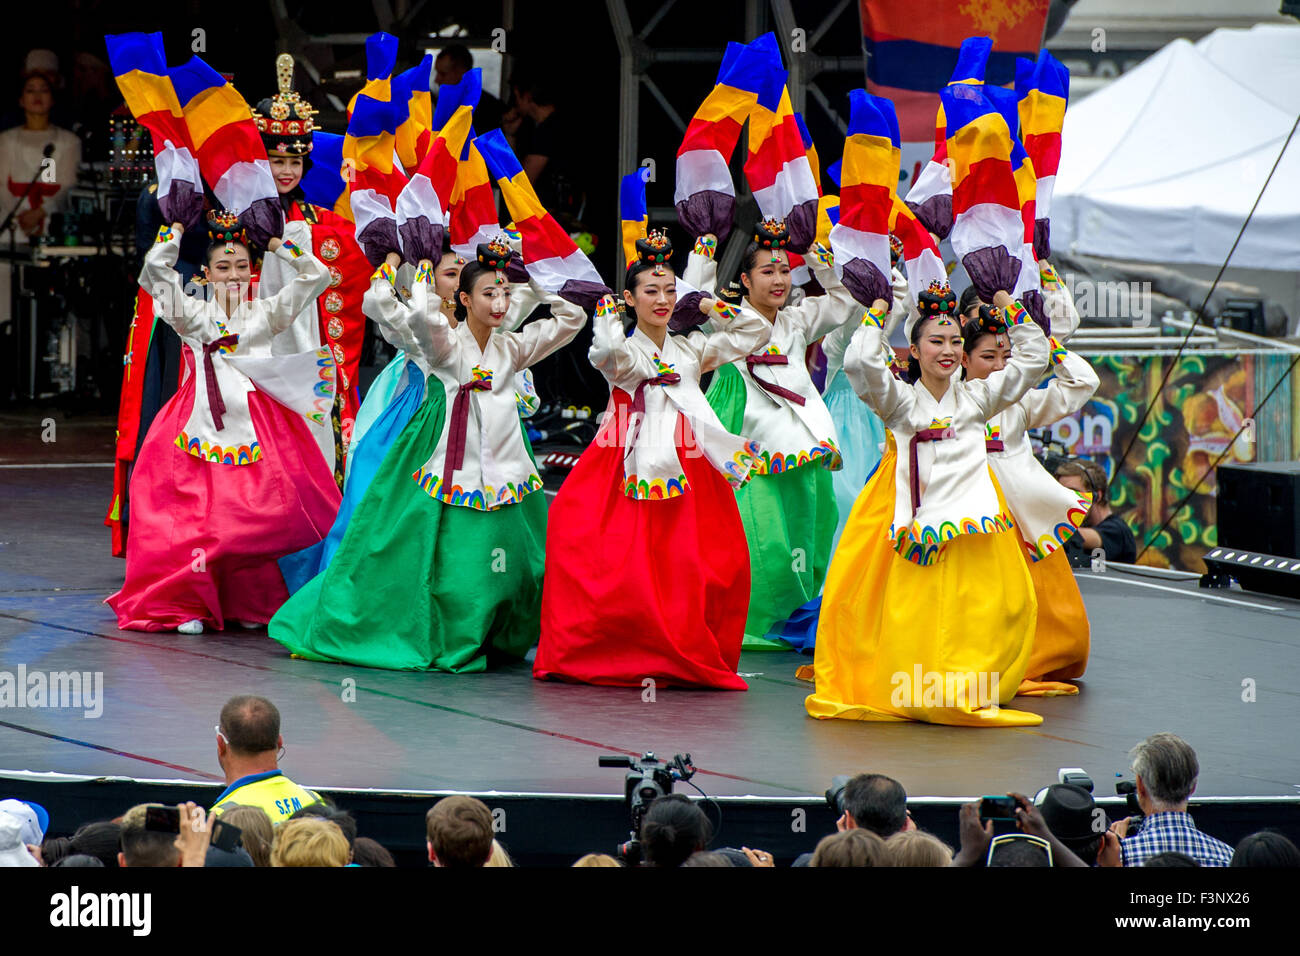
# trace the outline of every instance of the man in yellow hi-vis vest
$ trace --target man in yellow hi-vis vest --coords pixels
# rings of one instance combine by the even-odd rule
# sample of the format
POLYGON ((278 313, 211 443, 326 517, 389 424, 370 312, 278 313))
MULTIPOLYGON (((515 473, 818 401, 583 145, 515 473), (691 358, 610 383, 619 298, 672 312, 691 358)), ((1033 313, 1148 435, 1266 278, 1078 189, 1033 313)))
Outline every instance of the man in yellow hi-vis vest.
POLYGON ((264 810, 274 825, 286 820, 303 807, 323 801, 318 794, 293 782, 280 771, 277 761, 283 752, 283 739, 280 733, 280 716, 276 707, 266 698, 250 695, 232 697, 224 706, 216 729, 218 760, 225 774, 227 787, 212 806, 211 815, 216 818, 227 806, 238 805, 255 806, 264 810))

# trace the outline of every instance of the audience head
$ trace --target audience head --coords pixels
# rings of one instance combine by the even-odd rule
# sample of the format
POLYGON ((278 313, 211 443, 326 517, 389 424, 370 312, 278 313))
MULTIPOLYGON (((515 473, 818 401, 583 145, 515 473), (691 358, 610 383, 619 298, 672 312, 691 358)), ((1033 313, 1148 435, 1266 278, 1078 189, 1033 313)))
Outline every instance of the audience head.
POLYGON ((474 63, 472 54, 464 44, 452 44, 443 48, 434 59, 434 81, 440 87, 456 84, 473 68, 474 63))
POLYGON ((1165 811, 1185 811, 1189 797, 1194 792, 1199 772, 1199 767, 1195 752, 1187 743, 1172 733, 1157 733, 1147 738, 1130 751, 1133 758, 1132 768, 1137 778, 1137 796, 1144 813, 1148 814, 1165 811))
POLYGON ((817 845, 809 865, 813 867, 878 867, 891 865, 884 840, 873 831, 860 828, 853 828, 824 837, 817 845))
POLYGON ((347 839, 337 824, 320 817, 300 817, 286 821, 275 828, 270 857, 270 866, 275 867, 344 867, 349 863, 351 855, 347 839))
POLYGON ((104 868, 105 864, 101 859, 85 854, 78 853, 63 857, 59 861, 48 865, 53 867, 72 868, 104 868))
POLYGON ((1286 837, 1280 833, 1269 830, 1263 830, 1246 836, 1238 843, 1230 864, 1233 867, 1276 868, 1300 868, 1300 849, 1286 837))
POLYGON ((724 853, 713 851, 699 851, 694 853, 681 864, 682 867, 732 867, 736 865, 731 857, 724 853))
POLYGON ((985 866, 992 868, 1018 867, 1022 868, 1049 867, 1053 865, 1048 848, 1023 834, 1008 834, 1001 838, 995 838, 991 845, 985 866))
POLYGON ((256 867, 266 867, 270 865, 270 853, 273 840, 273 826, 265 811, 258 807, 225 804, 219 819, 224 823, 234 826, 241 830, 241 843, 256 867))
POLYGON ((495 838, 492 843, 491 852, 488 860, 483 867, 514 867, 514 864, 507 852, 495 838))
POLYGON ((887 776, 872 773, 858 775, 849 780, 844 789, 843 800, 846 827, 866 829, 884 838, 914 826, 908 816, 906 791, 897 781, 887 776))
POLYGON ((426 813, 426 831, 429 859, 435 866, 465 868, 484 867, 490 859, 494 842, 492 814, 488 807, 480 801, 469 796, 457 795, 442 798, 426 813))
POLYGON ((217 736, 218 758, 223 769, 228 769, 228 764, 265 764, 271 770, 277 765, 279 749, 284 745, 280 732, 280 714, 272 702, 263 697, 251 695, 239 695, 228 700, 221 710, 217 736))
POLYGON ((1054 784, 1037 793, 1035 801, 1050 831, 1057 839, 1089 865, 1095 863, 1104 842, 1105 816, 1099 812, 1092 794, 1082 787, 1072 784, 1054 784))
POLYGON ((42 858, 47 866, 55 866, 61 860, 74 855, 88 855, 96 858, 107 868, 117 867, 121 841, 121 825, 115 822, 104 821, 84 824, 70 837, 47 838, 42 845, 42 858))
POLYGON ((889 860, 889 865, 901 867, 946 867, 951 864, 953 857, 953 849, 934 836, 921 830, 914 829, 895 833, 884 842, 889 860))
POLYGON ((1055 476, 1060 484, 1078 493, 1089 492, 1092 496, 1091 507, 1086 519, 1087 524, 1094 524, 1110 514, 1109 502, 1108 481, 1104 468, 1099 464, 1089 459, 1072 458, 1060 463, 1057 467, 1055 476))
POLYGON ((605 854, 586 854, 573 863, 573 867, 594 868, 621 868, 622 864, 615 858, 605 854))
POLYGON ((647 864, 656 867, 678 867, 694 853, 705 848, 712 837, 712 827, 702 810, 683 794, 669 794, 656 798, 650 805, 641 826, 640 839, 647 864))
POLYGON ((20 834, 24 844, 40 845, 48 829, 49 815, 42 805, 15 799, 0 800, 0 813, 6 813, 19 820, 22 825, 20 834))
POLYGON ((357 837, 352 845, 353 857, 353 862, 361 867, 396 868, 395 861, 391 853, 376 841, 367 837, 357 837))
POLYGON ((0 868, 38 867, 40 864, 27 848, 23 839, 24 821, 8 813, 0 812, 0 868))
POLYGON ((321 802, 302 807, 292 815, 290 819, 309 817, 317 817, 331 821, 338 825, 348 842, 350 849, 357 836, 357 824, 355 818, 345 810, 341 810, 327 803, 321 802))
POLYGON ((510 83, 515 107, 523 114, 537 123, 545 119, 549 112, 549 108, 555 107, 557 90, 553 76, 553 72, 538 62, 517 62, 510 78, 510 83))
POLYGON ((159 803, 133 806, 121 819, 120 838, 121 850, 118 855, 118 865, 124 867, 141 867, 163 868, 180 866, 180 852, 175 843, 177 834, 146 829, 146 817, 148 808, 161 806, 159 803))

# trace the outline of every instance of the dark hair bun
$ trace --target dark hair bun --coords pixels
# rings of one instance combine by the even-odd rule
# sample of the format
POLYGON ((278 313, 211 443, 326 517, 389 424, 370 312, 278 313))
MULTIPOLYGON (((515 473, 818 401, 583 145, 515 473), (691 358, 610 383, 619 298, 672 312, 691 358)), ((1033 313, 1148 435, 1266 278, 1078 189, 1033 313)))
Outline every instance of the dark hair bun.
POLYGON ((917 300, 918 312, 923 317, 931 317, 941 315, 954 315, 957 309, 958 299, 948 283, 936 280, 931 282, 929 287, 918 294, 917 300))
POLYGON ((671 258, 673 251, 671 241, 663 231, 656 230, 649 233, 647 237, 636 240, 635 246, 639 262, 650 264, 661 264, 666 262, 671 258))
POLYGON ((504 237, 499 237, 487 243, 482 243, 477 246, 476 253, 477 261, 486 268, 494 270, 504 270, 511 257, 512 251, 504 237))
POLYGON ((790 234, 784 220, 768 218, 757 223, 755 230, 754 240, 761 248, 776 249, 783 249, 787 247, 790 241, 790 234))
POLYGON ((247 231, 241 224, 239 215, 229 210, 210 210, 207 215, 207 223, 208 231, 211 242, 236 242, 248 246, 247 231))
POLYGON ((970 322, 975 324, 981 334, 989 334, 998 335, 1006 333, 1008 328, 1003 318, 1001 311, 993 307, 981 304, 978 309, 978 314, 970 322))
POLYGON ((738 305, 743 300, 743 290, 740 284, 734 280, 730 280, 725 287, 717 288, 717 297, 730 304, 738 305))

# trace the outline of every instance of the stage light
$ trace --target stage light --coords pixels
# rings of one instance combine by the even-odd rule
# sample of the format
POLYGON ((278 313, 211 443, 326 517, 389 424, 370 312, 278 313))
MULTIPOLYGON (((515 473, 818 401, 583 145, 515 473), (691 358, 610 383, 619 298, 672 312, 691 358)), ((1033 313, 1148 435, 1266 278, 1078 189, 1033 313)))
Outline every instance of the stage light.
POLYGON ((1202 578, 1201 587, 1225 586, 1222 582, 1228 578, 1235 579, 1246 590, 1300 599, 1300 558, 1280 556, 1228 547, 1215 547, 1203 557, 1209 573, 1202 578))

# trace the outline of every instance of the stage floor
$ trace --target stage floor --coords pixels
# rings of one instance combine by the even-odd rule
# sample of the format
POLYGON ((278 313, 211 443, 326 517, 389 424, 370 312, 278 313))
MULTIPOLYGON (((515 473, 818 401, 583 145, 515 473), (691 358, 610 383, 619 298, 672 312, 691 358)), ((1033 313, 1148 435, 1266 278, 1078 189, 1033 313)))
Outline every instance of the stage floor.
POLYGON ((235 693, 261 693, 278 704, 287 752, 281 765, 297 781, 314 787, 620 794, 622 772, 597 768, 600 753, 690 752, 701 771, 694 782, 712 795, 801 796, 821 793, 835 774, 875 770, 900 779, 911 796, 959 797, 1016 790, 1031 793, 1056 779, 1057 767, 1082 766, 1094 777, 1098 797, 1113 795, 1116 779, 1129 775, 1128 749, 1148 734, 1168 729, 1196 747, 1202 769, 1196 796, 1295 796, 1300 779, 1300 602, 1237 591, 1199 591, 1190 583, 1115 570, 1078 573, 1092 623, 1092 657, 1079 697, 1017 700, 1015 706, 1045 716, 1038 728, 965 729, 915 724, 812 720, 802 707, 810 687, 792 676, 805 658, 793 653, 746 653, 740 666, 752 689, 745 693, 659 690, 651 703, 636 689, 611 689, 537 682, 526 663, 480 676, 390 672, 293 660, 261 631, 183 636, 119 631, 103 599, 120 585, 124 564, 109 554, 108 530, 101 524, 109 499, 112 468, 74 464, 57 467, 0 465, 0 670, 103 672, 102 716, 69 709, 0 708, 0 769, 220 782, 213 731, 222 702, 235 693))

